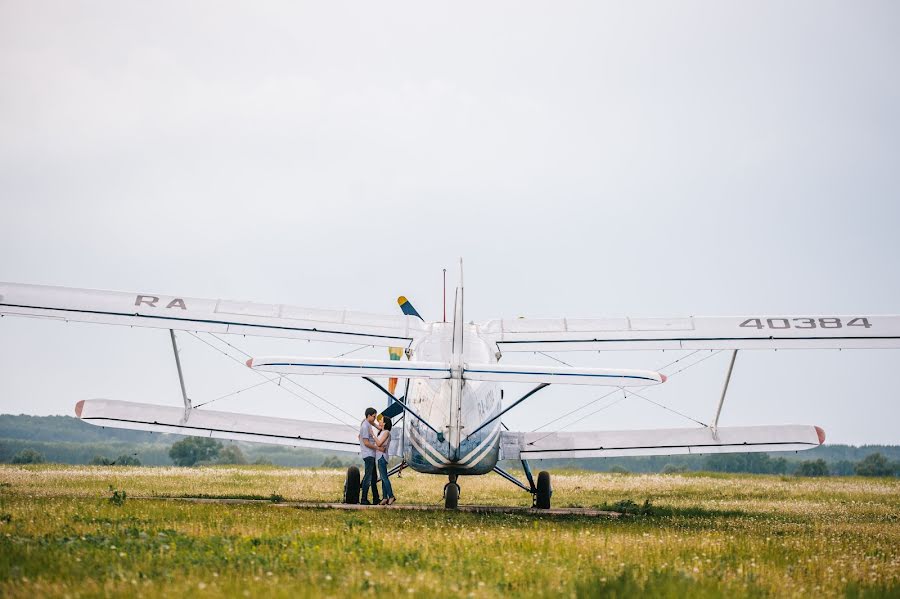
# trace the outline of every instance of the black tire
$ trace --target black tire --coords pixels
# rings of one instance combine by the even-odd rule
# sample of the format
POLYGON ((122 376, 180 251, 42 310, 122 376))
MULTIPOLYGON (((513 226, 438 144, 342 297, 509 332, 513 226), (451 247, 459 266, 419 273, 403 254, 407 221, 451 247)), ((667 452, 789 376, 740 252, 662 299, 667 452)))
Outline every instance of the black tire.
POLYGON ((345 483, 344 492, 343 503, 348 504, 358 504, 360 497, 360 473, 359 468, 355 466, 350 466, 347 471, 347 475, 345 483))
POLYGON ((539 509, 549 509, 551 506, 551 501, 552 491, 549 472, 545 471, 542 471, 538 474, 535 497, 535 507, 539 509))
POLYGON ((448 483, 445 487, 445 509, 457 509, 460 491, 460 487, 455 483, 448 483))

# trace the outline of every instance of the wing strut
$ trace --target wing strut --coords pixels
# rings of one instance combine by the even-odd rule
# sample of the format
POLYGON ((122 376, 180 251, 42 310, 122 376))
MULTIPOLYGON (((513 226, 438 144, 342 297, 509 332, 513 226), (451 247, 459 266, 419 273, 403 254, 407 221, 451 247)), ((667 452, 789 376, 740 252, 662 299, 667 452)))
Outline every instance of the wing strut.
POLYGON ((509 406, 491 418, 482 423, 466 436, 466 440, 492 422, 496 420, 525 400, 537 392, 548 386, 551 383, 541 383, 509 406))
POLYGON ((174 330, 169 329, 172 346, 181 390, 186 412, 192 409, 191 401, 188 397, 186 390, 181 363, 179 355, 179 351, 175 335, 174 330))
POLYGON ((526 486, 512 475, 507 472, 500 467, 496 465, 493 470, 495 472, 505 479, 526 491, 534 494, 534 490, 533 490, 526 486))
POLYGON ((712 427, 711 427, 714 439, 718 440, 718 423, 732 374, 738 350, 732 350, 732 353, 726 377, 712 427))
POLYGON ((443 441, 444 435, 435 428, 428 422, 411 409, 402 401, 397 398, 381 385, 370 377, 361 377, 365 380, 369 382, 391 398, 392 398, 395 403, 390 405, 398 405, 405 411, 435 433, 440 441, 443 441))

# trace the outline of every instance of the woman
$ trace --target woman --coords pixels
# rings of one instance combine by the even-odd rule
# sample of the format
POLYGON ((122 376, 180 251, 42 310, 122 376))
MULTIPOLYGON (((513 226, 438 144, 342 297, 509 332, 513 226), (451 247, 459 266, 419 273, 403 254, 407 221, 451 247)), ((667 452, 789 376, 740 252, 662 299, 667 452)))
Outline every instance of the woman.
POLYGON ((376 461, 379 474, 382 484, 382 493, 383 499, 379 505, 392 505, 396 500, 393 493, 387 470, 388 462, 388 454, 390 445, 392 422, 390 417, 385 416, 381 425, 381 430, 376 439, 376 461))

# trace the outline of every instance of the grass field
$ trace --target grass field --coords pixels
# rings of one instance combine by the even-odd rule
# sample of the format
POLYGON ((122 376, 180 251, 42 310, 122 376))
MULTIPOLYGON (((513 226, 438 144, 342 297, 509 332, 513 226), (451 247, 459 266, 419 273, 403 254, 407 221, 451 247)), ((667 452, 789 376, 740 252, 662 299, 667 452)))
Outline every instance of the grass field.
MULTIPOLYGON (((0 466, 0 597, 125 595, 160 596, 228 595, 258 597, 382 595, 409 596, 444 594, 455 596, 655 596, 900 597, 900 480, 849 478, 805 479, 766 476, 554 474, 554 506, 608 507, 622 500, 653 503, 648 513, 616 519, 407 511, 379 509, 356 511, 293 509, 266 502, 250 505, 202 504, 139 498, 156 496, 281 497, 285 500, 334 501, 340 496, 344 473, 336 470, 227 467, 193 469, 48 466, 26 467, 0 466), (124 503, 110 502, 110 487, 128 493, 124 503)), ((530 505, 530 496, 495 475, 462 479, 461 504, 530 505)), ((400 502, 434 504, 440 500, 444 479, 405 473, 394 486, 400 502)))

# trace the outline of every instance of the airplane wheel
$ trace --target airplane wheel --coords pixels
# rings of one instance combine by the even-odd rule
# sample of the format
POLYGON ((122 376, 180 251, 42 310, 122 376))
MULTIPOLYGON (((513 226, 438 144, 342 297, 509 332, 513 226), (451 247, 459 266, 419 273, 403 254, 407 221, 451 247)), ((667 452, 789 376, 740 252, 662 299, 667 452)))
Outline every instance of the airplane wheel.
POLYGON ((542 471, 538 474, 535 497, 535 507, 539 509, 549 509, 551 506, 551 501, 552 491, 549 472, 546 471, 542 471))
POLYGON ((343 504, 358 504, 360 495, 360 473, 359 468, 355 466, 348 467, 344 490, 343 504))
POLYGON ((445 503, 445 509, 456 509, 458 506, 458 502, 460 491, 459 485, 454 482, 446 484, 444 491, 445 503))

